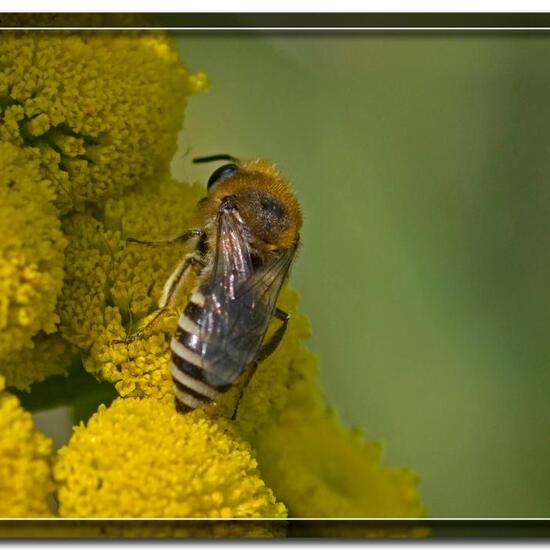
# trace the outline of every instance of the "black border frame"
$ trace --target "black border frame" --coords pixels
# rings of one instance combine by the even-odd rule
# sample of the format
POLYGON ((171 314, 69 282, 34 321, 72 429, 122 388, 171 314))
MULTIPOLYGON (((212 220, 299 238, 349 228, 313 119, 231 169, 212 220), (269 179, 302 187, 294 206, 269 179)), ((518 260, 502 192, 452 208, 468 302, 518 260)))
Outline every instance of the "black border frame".
MULTIPOLYGON (((168 28, 172 30, 212 32, 254 31, 259 32, 339 32, 367 31, 382 32, 468 32, 473 31, 490 34, 522 31, 530 35, 550 31, 550 12, 509 13, 417 13, 380 13, 356 12, 350 13, 310 12, 214 13, 12 13, 0 12, 0 30, 28 28, 59 29, 143 29, 168 28), (128 22, 128 15, 143 21, 148 21, 146 25, 137 27, 128 22)), ((33 529, 39 538, 57 538, 55 532, 61 524, 66 528, 75 530, 74 538, 87 538, 78 533, 83 527, 93 524, 101 528, 133 525, 150 528, 186 523, 191 527, 205 526, 205 522, 226 525, 235 523, 254 524, 267 522, 288 528, 287 537, 335 539, 363 537, 365 529, 394 531, 396 537, 408 532, 412 529, 429 530, 428 537, 493 538, 550 537, 550 518, 518 518, 362 519, 327 519, 245 520, 183 520, 160 519, 156 520, 92 519, 15 519, 0 519, 0 529, 33 529), (316 529, 320 526, 334 530, 334 535, 316 534, 316 529)), ((15 534, 11 537, 4 534, 2 538, 19 538, 24 535, 15 534)))

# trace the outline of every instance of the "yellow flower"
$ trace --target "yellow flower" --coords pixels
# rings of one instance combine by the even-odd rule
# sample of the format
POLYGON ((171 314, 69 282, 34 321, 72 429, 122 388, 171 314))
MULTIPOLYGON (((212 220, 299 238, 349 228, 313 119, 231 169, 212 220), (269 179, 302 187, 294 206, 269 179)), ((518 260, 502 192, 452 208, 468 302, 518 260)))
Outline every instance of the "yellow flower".
MULTIPOLYGON (((291 314, 288 332, 274 355, 260 365, 247 388, 242 381, 215 404, 186 415, 175 413, 169 367, 168 335, 174 330, 179 312, 195 282, 191 277, 174 309, 147 328, 144 337, 128 343, 117 342, 146 324, 153 316, 165 280, 187 252, 183 244, 150 249, 125 239, 162 240, 179 235, 193 225, 193 210, 204 188, 170 180, 168 174, 187 95, 206 87, 204 74, 191 75, 181 64, 170 41, 161 32, 80 33, 10 32, 0 35, 0 235, 0 370, 11 384, 23 388, 49 374, 62 371, 74 347, 79 348, 87 371, 114 384, 120 396, 109 408, 101 406, 87 424, 76 427, 69 443, 58 453, 54 473, 61 517, 244 517, 286 517, 287 511, 299 517, 410 517, 423 515, 414 474, 380 465, 380 447, 343 428, 325 403, 317 381, 317 361, 302 343, 310 334, 309 321, 298 313, 298 294, 285 288, 278 305, 291 314), (238 404, 236 422, 228 420, 238 404)), ((0 515, 5 504, 13 515, 49 515, 46 497, 52 488, 49 465, 51 441, 34 429, 30 415, 22 410, 16 398, 1 391, 0 404, 0 515)), ((115 524, 82 528, 89 534, 148 536, 240 535, 267 536, 280 533, 280 524, 150 524, 142 523, 128 527, 115 524)), ((374 534, 373 529, 350 534, 374 534)))
POLYGON ((73 347, 57 333, 52 335, 39 334, 31 340, 33 347, 7 354, 0 362, 0 370, 4 375, 10 386, 20 389, 29 390, 32 383, 41 381, 51 375, 65 373, 73 355, 73 347))
POLYGON ((212 421, 200 411, 187 415, 178 414, 172 404, 153 399, 117 398, 108 409, 101 405, 86 427, 82 425, 74 429, 70 442, 59 451, 53 474, 58 484, 59 511, 62 517, 216 517, 221 518, 286 517, 286 509, 273 495, 258 475, 257 466, 248 445, 235 436, 229 424, 212 421))
POLYGON ((30 414, 22 409, 17 398, 4 391, 5 381, 0 375, 0 517, 43 517, 51 515, 46 497, 54 490, 50 474, 50 457, 52 445, 51 440, 36 430, 30 414))
POLYGON ((191 76, 179 60, 175 49, 165 33, 151 31, 97 32, 68 31, 61 33, 4 31, 0 37, 0 140, 34 148, 56 179, 59 205, 68 210, 75 202, 94 201, 123 194, 124 190, 138 183, 146 184, 169 172, 169 163, 176 149, 176 136, 181 126, 187 96, 207 86, 203 72, 191 76))
MULTIPOLYGON (((288 330, 280 346, 270 358, 260 365, 241 399, 237 417, 237 428, 254 448, 262 475, 274 492, 288 506, 290 517, 423 517, 425 512, 417 493, 418 477, 409 471, 381 466, 380 460, 381 449, 379 444, 365 441, 359 433, 346 431, 326 404, 316 378, 317 361, 314 355, 301 343, 310 333, 309 321, 297 312, 298 298, 296 293, 287 288, 281 295, 278 305, 291 314, 288 330)), ((339 528, 339 534, 394 534, 393 529, 375 531, 364 526, 349 532, 339 528)), ((404 529, 405 534, 425 534, 414 530, 404 529)), ((326 525, 328 535, 331 525, 326 525)))
POLYGON ((30 382, 41 379, 48 373, 54 372, 64 366, 37 368, 23 372, 23 367, 17 367, 17 361, 28 358, 36 344, 33 339, 37 334, 43 343, 46 335, 56 331, 59 318, 55 310, 58 295, 62 287, 64 258, 63 252, 67 242, 62 232, 55 208, 50 201, 54 196, 51 182, 45 176, 32 152, 8 143, 0 143, 0 202, 2 209, 0 220, 0 318, 0 370, 7 378, 8 383, 25 389, 30 382))
POLYGON ((364 441, 360 434, 346 431, 330 412, 316 411, 306 408, 288 408, 275 423, 267 428, 255 441, 255 448, 263 475, 275 492, 288 505, 292 517, 334 517, 347 518, 376 517, 423 517, 424 511, 418 500, 417 489, 418 476, 405 470, 387 468, 380 464, 381 449, 379 444, 364 441))
POLYGON ((130 236, 147 240, 161 240, 183 233, 190 223, 195 203, 203 193, 201 186, 190 186, 184 183, 168 180, 159 184, 158 190, 133 193, 123 199, 109 200, 100 215, 101 221, 88 214, 77 214, 68 219, 64 226, 70 244, 67 250, 67 272, 59 306, 64 337, 88 353, 85 362, 86 368, 95 375, 114 384, 121 396, 151 396, 159 398, 172 395, 171 381, 168 369, 169 348, 164 335, 174 330, 178 315, 175 311, 161 318, 146 331, 145 337, 128 344, 114 342, 137 330, 141 319, 154 312, 164 283, 175 266, 183 259, 186 249, 181 244, 153 248, 124 241, 130 236))

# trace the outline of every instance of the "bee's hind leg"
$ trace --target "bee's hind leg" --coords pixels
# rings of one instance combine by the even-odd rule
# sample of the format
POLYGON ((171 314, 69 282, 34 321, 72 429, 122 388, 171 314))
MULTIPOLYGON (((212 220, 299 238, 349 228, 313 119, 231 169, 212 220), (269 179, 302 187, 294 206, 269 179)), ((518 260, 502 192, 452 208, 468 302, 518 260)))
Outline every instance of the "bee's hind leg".
POLYGON ((258 364, 266 359, 276 350, 285 334, 288 326, 290 315, 284 311, 276 307, 273 316, 282 321, 282 324, 269 339, 259 350, 256 355, 254 361, 249 367, 246 381, 243 385, 232 416, 230 420, 235 420, 237 415, 238 409, 244 392, 248 386, 256 371, 258 364))
POLYGON ((281 326, 277 329, 266 343, 262 345, 255 358, 256 363, 260 363, 266 359, 276 350, 285 334, 288 326, 290 315, 284 311, 276 307, 273 316, 282 321, 281 326))
POLYGON ((235 407, 232 415, 230 420, 236 420, 237 414, 240 404, 242 398, 245 390, 248 386, 254 375, 258 366, 258 361, 254 360, 248 367, 245 372, 246 372, 246 379, 242 386, 238 397, 235 403, 235 407))

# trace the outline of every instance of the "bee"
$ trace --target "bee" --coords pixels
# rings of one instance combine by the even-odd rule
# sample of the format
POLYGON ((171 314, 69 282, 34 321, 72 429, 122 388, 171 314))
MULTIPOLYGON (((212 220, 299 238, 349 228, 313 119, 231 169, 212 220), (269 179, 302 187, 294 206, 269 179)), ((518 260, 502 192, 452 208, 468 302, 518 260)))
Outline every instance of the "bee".
POLYGON ((300 205, 276 166, 264 160, 240 161, 228 154, 196 158, 193 162, 231 161, 214 170, 207 183, 208 194, 197 205, 197 226, 168 241, 149 242, 132 239, 127 240, 153 246, 170 243, 192 241, 192 249, 168 278, 159 301, 159 313, 153 319, 171 306, 187 275, 194 272, 197 281, 171 340, 171 372, 177 409, 183 414, 215 400, 235 384, 248 367, 252 370, 275 350, 284 336, 290 316, 276 306, 278 295, 287 278, 299 245, 302 220, 300 205), (269 323, 274 316, 281 324, 270 338, 264 341, 269 323))

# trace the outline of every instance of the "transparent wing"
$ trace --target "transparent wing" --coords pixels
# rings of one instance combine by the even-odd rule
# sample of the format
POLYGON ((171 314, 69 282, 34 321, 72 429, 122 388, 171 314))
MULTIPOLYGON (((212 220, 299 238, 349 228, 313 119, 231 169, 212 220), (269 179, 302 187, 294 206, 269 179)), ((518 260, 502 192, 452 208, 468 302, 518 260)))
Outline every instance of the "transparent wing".
POLYGON ((230 211, 220 214, 216 255, 211 281, 205 293, 204 316, 201 326, 202 357, 205 367, 205 377, 207 382, 215 386, 222 386, 234 382, 252 360, 260 347, 275 305, 279 292, 288 272, 294 253, 294 249, 285 252, 258 271, 254 271, 248 245, 243 235, 240 223, 234 214, 230 211))
POLYGON ((225 301, 234 299, 236 290, 250 278, 254 271, 249 248, 242 231, 240 221, 233 210, 220 212, 218 220, 217 245, 211 282, 212 290, 219 292, 219 298, 225 301))

